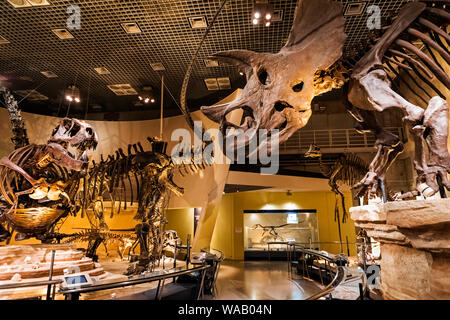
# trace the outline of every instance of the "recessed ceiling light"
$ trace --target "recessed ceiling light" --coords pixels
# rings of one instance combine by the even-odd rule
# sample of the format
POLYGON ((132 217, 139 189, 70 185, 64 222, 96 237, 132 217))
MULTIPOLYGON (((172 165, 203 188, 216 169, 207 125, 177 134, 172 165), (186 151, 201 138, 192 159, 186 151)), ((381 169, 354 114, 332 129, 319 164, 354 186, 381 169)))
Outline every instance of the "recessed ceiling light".
POLYGON ((53 29, 52 31, 61 39, 71 39, 75 37, 66 29, 53 29))
POLYGON ((230 89, 231 87, 231 85, 229 77, 219 77, 221 78, 217 78, 217 82, 219 86, 220 90, 230 89))
POLYGON ((166 70, 163 64, 159 62, 155 62, 157 63, 150 63, 151 68, 155 71, 162 71, 166 70))
POLYGON ((279 22, 283 20, 283 10, 281 9, 279 10, 274 10, 273 13, 272 21, 275 22, 279 22))
POLYGON ((125 32, 131 34, 141 33, 142 31, 137 23, 122 23, 121 25, 125 32))
POLYGON ((110 71, 107 69, 103 67, 98 67, 100 68, 94 68, 94 69, 98 74, 103 75, 110 74, 110 71))
POLYGON ((366 2, 358 2, 354 3, 349 3, 346 8, 344 15, 346 16, 350 16, 361 15, 364 11, 366 4, 366 2))
POLYGON ((9 43, 9 41, 5 39, 5 38, 0 35, 0 44, 5 44, 9 43))
POLYGON ((46 6, 52 4, 47 0, 26 0, 33 6, 46 6))
POLYGON ((13 7, 17 8, 21 8, 35 6, 46 6, 50 5, 50 2, 47 0, 7 0, 13 7))
POLYGON ((139 93, 129 84, 114 84, 112 85, 107 85, 107 87, 117 95, 119 96, 128 95, 136 95, 139 93))
POLYGON ((28 1, 24 0, 8 0, 8 1, 13 7, 17 8, 26 7, 30 7, 31 5, 28 1))
POLYGON ((57 78, 58 76, 56 74, 51 71, 42 71, 41 74, 43 74, 45 77, 50 78, 57 78))
POLYGON ((216 78, 206 78, 208 79, 204 79, 205 84, 208 90, 211 91, 219 90, 219 86, 216 78))
POLYGON ((204 61, 206 67, 218 67, 218 61, 214 60, 206 59, 204 61))
POLYGON ((207 22, 205 17, 203 16, 196 16, 192 17, 188 17, 191 28, 207 28, 207 22))

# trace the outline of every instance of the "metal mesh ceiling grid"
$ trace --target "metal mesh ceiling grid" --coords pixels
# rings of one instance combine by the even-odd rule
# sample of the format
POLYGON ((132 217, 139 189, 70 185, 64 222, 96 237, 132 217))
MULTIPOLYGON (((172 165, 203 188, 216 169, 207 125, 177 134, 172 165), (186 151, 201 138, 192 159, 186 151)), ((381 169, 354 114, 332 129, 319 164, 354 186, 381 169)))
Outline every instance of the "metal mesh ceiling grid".
MULTIPOLYGON (((83 1, 51 0, 51 6, 15 9, 4 0, 0 4, 2 15, 0 22, 0 34, 11 43, 0 46, 0 74, 31 78, 30 89, 46 80, 41 71, 53 71, 59 78, 47 80, 38 91, 55 98, 56 91, 73 82, 85 93, 89 90, 92 97, 114 99, 115 103, 129 103, 131 97, 117 97, 105 86, 109 84, 128 83, 138 90, 143 84, 151 84, 159 88, 159 75, 149 67, 151 62, 162 62, 165 67, 166 85, 178 100, 182 80, 188 64, 198 45, 205 29, 191 29, 188 18, 194 16, 204 16, 209 24, 220 4, 220 0, 181 1, 169 0, 147 1, 131 1, 107 0, 83 1), (50 30, 66 27, 67 7, 74 4, 80 5, 82 29, 69 31, 74 35, 74 39, 61 40, 50 30), (139 34, 126 34, 120 24, 135 21, 143 31, 139 34), (94 67, 106 67, 111 73, 107 75, 99 75, 94 71, 94 67)), ((269 1, 276 9, 283 9, 283 20, 272 24, 270 28, 251 25, 252 0, 234 1, 230 0, 222 11, 209 35, 194 69, 193 79, 199 80, 210 77, 230 76, 232 84, 240 76, 234 67, 222 64, 213 68, 206 68, 203 59, 214 52, 232 49, 247 49, 262 52, 277 52, 285 43, 292 24, 296 1, 292 0, 269 1)), ((347 17, 346 30, 348 36, 346 50, 364 38, 367 31, 366 23, 368 15, 347 17)), ((372 0, 367 3, 381 6, 383 16, 389 16, 409 0, 372 0)), ((340 0, 344 5, 353 1, 340 0)))

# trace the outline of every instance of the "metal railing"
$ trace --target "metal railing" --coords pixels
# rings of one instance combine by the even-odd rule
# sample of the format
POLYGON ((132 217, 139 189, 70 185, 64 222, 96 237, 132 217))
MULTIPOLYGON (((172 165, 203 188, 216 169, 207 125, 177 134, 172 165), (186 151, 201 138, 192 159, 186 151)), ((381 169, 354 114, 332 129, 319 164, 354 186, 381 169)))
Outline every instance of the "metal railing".
POLYGON ((307 278, 312 279, 313 273, 312 275, 314 261, 323 260, 324 262, 323 266, 319 265, 315 265, 319 273, 321 284, 324 285, 324 280, 322 274, 323 270, 325 272, 325 276, 334 274, 331 281, 322 289, 318 292, 305 299, 308 300, 316 300, 326 296, 330 296, 336 289, 339 286, 352 281, 357 280, 361 282, 360 289, 360 299, 367 295, 367 280, 365 272, 356 276, 351 273, 346 265, 348 261, 347 257, 341 254, 337 255, 315 250, 304 248, 298 245, 298 243, 288 243, 290 253, 288 254, 289 272, 292 280, 292 262, 295 260, 302 262, 303 278, 307 278), (301 256, 298 260, 294 257, 296 252, 300 252, 301 256), (308 260, 312 264, 308 266, 308 260), (296 247, 300 247, 297 251, 296 247))
POLYGON ((120 288, 157 281, 158 281, 158 285, 155 296, 155 300, 160 300, 166 279, 173 278, 183 275, 190 274, 197 271, 201 273, 201 280, 197 294, 197 301, 203 296, 203 287, 206 270, 212 267, 209 265, 197 265, 199 266, 186 267, 186 266, 162 270, 136 276, 130 276, 128 280, 108 281, 110 280, 100 281, 99 283, 86 287, 82 287, 74 289, 62 288, 60 289, 60 293, 64 295, 66 300, 79 300, 80 294, 120 288))
MULTIPOLYGON (((308 150, 309 146, 312 144, 316 144, 324 153, 331 152, 344 152, 348 149, 366 149, 372 151, 376 140, 372 133, 365 133, 361 134, 352 128, 347 129, 337 129, 315 130, 299 130, 288 139, 285 143, 281 144, 279 149, 280 153, 303 153, 308 150)), ((387 127, 386 129, 390 132, 398 136, 403 142, 405 138, 404 129, 401 127, 387 127)))

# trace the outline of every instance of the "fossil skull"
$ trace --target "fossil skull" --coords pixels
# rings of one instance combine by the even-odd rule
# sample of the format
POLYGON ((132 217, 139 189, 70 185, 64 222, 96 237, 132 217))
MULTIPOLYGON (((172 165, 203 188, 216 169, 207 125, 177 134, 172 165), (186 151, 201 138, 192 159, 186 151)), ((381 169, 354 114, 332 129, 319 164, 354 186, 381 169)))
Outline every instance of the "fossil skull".
MULTIPOLYGON (((311 108, 311 101, 317 95, 331 89, 332 86, 317 87, 317 74, 333 65, 341 57, 343 47, 346 37, 344 30, 345 20, 342 14, 342 7, 340 3, 329 0, 299 0, 295 13, 294 22, 287 43, 278 53, 261 53, 245 50, 232 50, 215 53, 211 58, 236 65, 246 75, 247 83, 240 97, 229 103, 201 108, 202 112, 210 119, 220 124, 220 129, 224 135, 231 134, 240 139, 239 135, 246 134, 243 140, 247 146, 250 140, 256 137, 260 128, 268 130, 279 129, 278 137, 279 143, 286 141, 293 133, 306 125, 312 113, 311 108), (227 119, 227 115, 235 109, 242 109, 243 113, 240 126, 230 123, 227 119), (227 130, 232 128, 241 130, 227 130)), ((257 141, 260 147, 262 141, 257 141)), ((236 150, 234 142, 232 146, 236 150)))
POLYGON ((84 161, 88 159, 85 151, 88 149, 96 149, 98 142, 98 138, 97 134, 93 128, 88 124, 80 120, 74 119, 64 118, 60 123, 54 130, 48 142, 51 143, 57 143, 63 145, 66 149, 70 146, 76 148, 78 154, 78 158, 84 161))

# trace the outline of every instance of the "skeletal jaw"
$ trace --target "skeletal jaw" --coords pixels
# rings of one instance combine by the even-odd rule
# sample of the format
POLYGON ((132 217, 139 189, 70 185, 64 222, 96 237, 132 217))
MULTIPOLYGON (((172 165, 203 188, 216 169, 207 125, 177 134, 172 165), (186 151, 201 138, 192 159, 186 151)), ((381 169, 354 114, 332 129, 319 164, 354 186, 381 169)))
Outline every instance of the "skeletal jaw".
POLYGON ((56 182, 58 183, 48 186, 39 186, 35 188, 33 192, 29 195, 30 198, 36 200, 42 200, 46 198, 49 200, 54 201, 60 200, 62 196, 68 200, 70 200, 69 196, 64 192, 63 187, 64 189, 64 184, 61 182, 56 182))
POLYGON ((30 198, 36 200, 40 200, 46 197, 48 192, 48 187, 42 186, 38 186, 34 191, 34 192, 29 195, 30 198))

